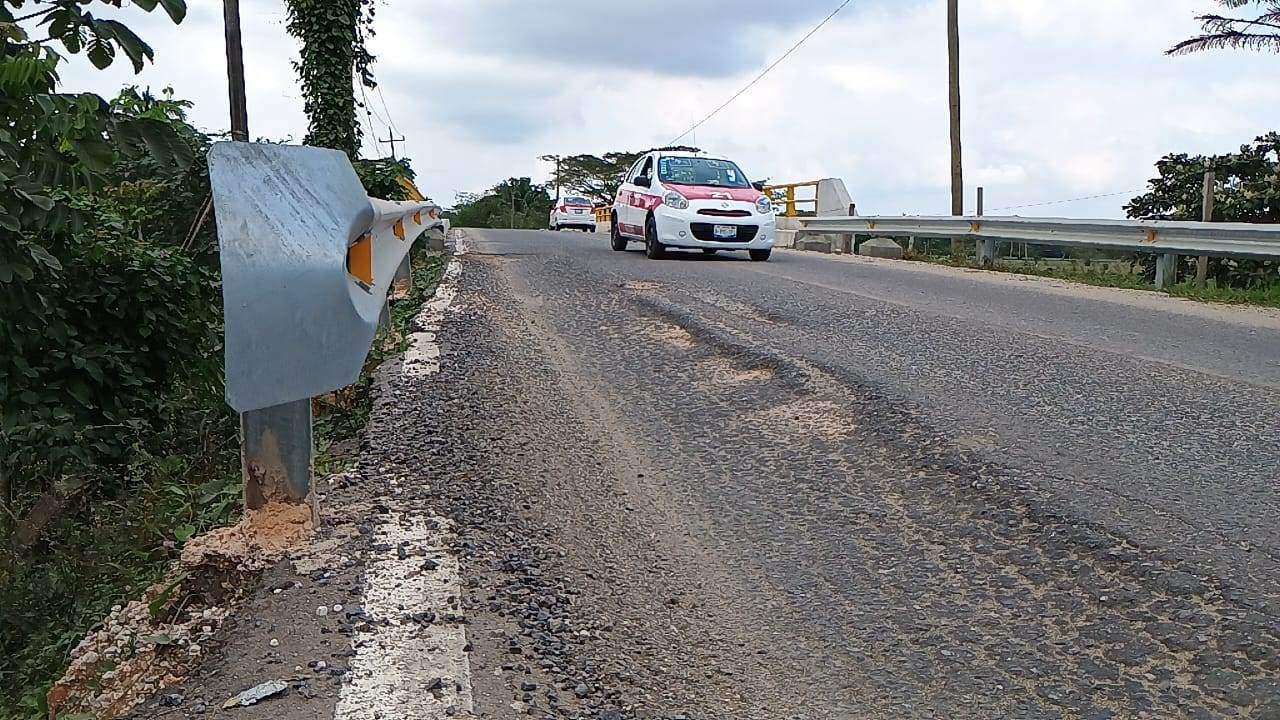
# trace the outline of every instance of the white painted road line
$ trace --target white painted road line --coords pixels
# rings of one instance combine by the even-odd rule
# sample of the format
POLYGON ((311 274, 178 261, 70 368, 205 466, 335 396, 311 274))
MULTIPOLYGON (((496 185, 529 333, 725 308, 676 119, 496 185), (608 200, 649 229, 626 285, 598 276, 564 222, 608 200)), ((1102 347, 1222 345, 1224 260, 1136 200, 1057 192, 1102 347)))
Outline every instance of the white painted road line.
MULTIPOLYGON (((369 619, 357 626, 349 682, 343 687, 335 711, 335 720, 431 720, 470 715, 473 708, 471 674, 461 602, 461 587, 459 560, 450 551, 453 532, 450 521, 438 516, 409 515, 392 512, 389 520, 375 530, 372 546, 384 549, 373 553, 365 570, 363 609, 369 619)), ((404 401, 413 396, 412 382, 439 372, 440 348, 436 338, 442 321, 457 295, 465 246, 462 236, 456 239, 455 252, 434 294, 414 321, 418 330, 411 334, 398 377, 391 377, 378 402, 404 401)), ((387 478, 393 488, 402 478, 387 478)))
POLYGON ((356 633, 349 684, 343 687, 335 712, 336 720, 393 720, 398 718, 430 720, 462 716, 472 711, 472 692, 465 626, 451 616, 461 616, 459 564, 449 550, 452 532, 445 518, 396 516, 375 531, 374 544, 393 548, 372 559, 365 575, 364 610, 370 619, 367 630, 356 633))

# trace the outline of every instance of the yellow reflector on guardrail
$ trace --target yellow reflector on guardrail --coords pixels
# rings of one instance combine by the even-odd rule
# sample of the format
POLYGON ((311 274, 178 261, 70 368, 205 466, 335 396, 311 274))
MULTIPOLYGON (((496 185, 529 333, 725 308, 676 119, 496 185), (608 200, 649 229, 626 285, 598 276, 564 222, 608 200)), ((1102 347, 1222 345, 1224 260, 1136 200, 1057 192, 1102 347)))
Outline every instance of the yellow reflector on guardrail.
POLYGON ((367 286, 373 284, 372 259, 372 251, 373 239, 370 234, 364 234, 353 244, 349 247, 347 257, 347 270, 350 275, 367 286))

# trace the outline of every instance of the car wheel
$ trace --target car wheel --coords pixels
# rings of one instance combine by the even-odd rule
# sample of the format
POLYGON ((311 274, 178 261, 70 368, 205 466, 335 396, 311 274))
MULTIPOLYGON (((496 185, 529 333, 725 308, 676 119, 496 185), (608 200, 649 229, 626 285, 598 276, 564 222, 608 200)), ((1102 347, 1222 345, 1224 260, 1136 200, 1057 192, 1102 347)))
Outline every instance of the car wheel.
POLYGON ((651 215, 646 221, 645 230, 645 240, 646 256, 650 259, 662 259, 666 257, 666 248, 658 240, 656 222, 651 215))
POLYGON ((751 261, 762 262, 769 260, 771 253, 771 249, 765 249, 761 250, 748 250, 751 261))
POLYGON ((718 251, 718 249, 712 248, 703 248, 702 253, 706 255, 715 255, 718 251))
POLYGON ((612 250, 617 251, 626 251, 628 242, 621 234, 615 217, 610 229, 610 242, 612 250))

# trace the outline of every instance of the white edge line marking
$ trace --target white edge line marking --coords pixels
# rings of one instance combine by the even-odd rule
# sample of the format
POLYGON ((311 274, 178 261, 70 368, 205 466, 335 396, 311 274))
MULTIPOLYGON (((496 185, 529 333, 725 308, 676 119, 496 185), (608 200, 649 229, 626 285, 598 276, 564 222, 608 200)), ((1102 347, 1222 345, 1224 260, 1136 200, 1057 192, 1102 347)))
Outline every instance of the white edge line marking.
MULTIPOLYGON (((374 534, 374 545, 390 546, 392 550, 378 552, 368 559, 362 600, 365 617, 356 620, 351 669, 335 709, 335 720, 432 720, 469 715, 474 707, 465 626, 462 621, 460 562, 449 550, 453 533, 451 522, 442 517, 393 514, 374 534)), ((442 319, 457 295, 466 243, 458 236, 454 253, 434 294, 415 320, 419 330, 411 335, 399 378, 392 380, 391 394, 406 380, 420 379, 439 372, 440 348, 436 341, 442 319)))

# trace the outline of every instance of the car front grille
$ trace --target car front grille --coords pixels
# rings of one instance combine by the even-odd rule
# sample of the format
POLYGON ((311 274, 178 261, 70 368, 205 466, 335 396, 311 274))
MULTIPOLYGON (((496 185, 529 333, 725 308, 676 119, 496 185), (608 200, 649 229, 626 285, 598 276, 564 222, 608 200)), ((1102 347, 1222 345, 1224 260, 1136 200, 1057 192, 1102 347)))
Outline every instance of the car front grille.
POLYGON ((726 210, 705 208, 698 210, 698 214, 721 217, 749 217, 751 213, 745 210, 726 210))
POLYGON ((758 225, 735 225, 738 231, 736 238, 718 238, 714 236, 714 225, 709 223, 690 223, 690 229, 695 238, 702 241, 715 242, 749 242, 754 239, 758 231, 758 225))

